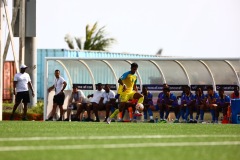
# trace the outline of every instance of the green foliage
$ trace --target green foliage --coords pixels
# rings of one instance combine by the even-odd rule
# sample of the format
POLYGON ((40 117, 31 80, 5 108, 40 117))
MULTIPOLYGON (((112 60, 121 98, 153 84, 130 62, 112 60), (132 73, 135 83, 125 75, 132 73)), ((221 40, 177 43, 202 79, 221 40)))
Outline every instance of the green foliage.
POLYGON ((78 47, 78 49, 88 50, 92 50, 105 51, 116 41, 114 38, 107 38, 107 35, 105 30, 105 26, 98 29, 98 23, 96 22, 91 28, 88 24, 86 27, 85 40, 83 48, 82 47, 83 39, 77 37, 73 38, 72 37, 71 35, 67 34, 66 34, 65 38, 64 38, 70 49, 74 49, 74 43, 73 39, 75 39, 75 41, 78 47))
MULTIPOLYGON (((28 113, 43 114, 44 104, 44 102, 42 101, 38 101, 36 105, 37 106, 29 107, 28 109, 28 113)), ((14 104, 15 103, 3 103, 3 112, 12 112, 12 111, 14 104)), ((18 109, 17 108, 16 113, 18 113, 18 109)))
POLYGON ((3 105, 1 106, 9 107, 13 107, 14 103, 10 103, 6 102, 1 104, 3 105))
POLYGON ((44 102, 42 101, 38 101, 36 105, 37 106, 32 107, 28 109, 28 113, 34 113, 39 114, 43 114, 44 104, 44 102))

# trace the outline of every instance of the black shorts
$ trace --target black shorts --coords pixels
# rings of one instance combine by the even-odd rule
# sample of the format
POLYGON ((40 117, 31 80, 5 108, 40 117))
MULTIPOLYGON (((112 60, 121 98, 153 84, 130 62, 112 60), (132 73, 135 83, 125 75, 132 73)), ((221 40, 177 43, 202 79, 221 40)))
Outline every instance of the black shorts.
POLYGON ((63 105, 64 103, 65 95, 63 92, 62 94, 58 94, 54 96, 53 101, 53 103, 56 103, 58 105, 63 105))
POLYGON ((29 91, 25 91, 21 92, 17 92, 16 96, 15 103, 20 103, 22 101, 24 103, 30 103, 30 100, 29 91))

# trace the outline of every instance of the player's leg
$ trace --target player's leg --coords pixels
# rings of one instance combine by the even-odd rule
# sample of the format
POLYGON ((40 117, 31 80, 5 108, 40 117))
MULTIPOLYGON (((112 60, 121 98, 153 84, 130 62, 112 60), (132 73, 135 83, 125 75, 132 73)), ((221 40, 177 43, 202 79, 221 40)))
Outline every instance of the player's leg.
POLYGON ((217 105, 218 106, 214 106, 215 114, 215 119, 214 123, 218 123, 219 113, 222 108, 221 106, 217 105))
POLYGON ((63 120, 65 121, 69 121, 69 119, 71 112, 73 108, 73 104, 69 104, 67 107, 67 118, 63 120))
POLYGON ((21 92, 17 92, 14 106, 13 107, 12 113, 10 117, 10 120, 14 120, 14 115, 17 108, 21 102, 22 101, 22 97, 21 92))
POLYGON ((93 103, 89 103, 86 105, 86 109, 88 117, 87 116, 86 121, 93 121, 93 119, 91 119, 91 110, 93 109, 92 104, 93 103))
POLYGON ((207 109, 207 106, 205 105, 201 105, 199 106, 200 108, 200 122, 199 120, 200 123, 204 121, 204 117, 205 109, 207 109))
POLYGON ((105 104, 106 116, 104 122, 106 122, 108 117, 109 117, 110 112, 112 104, 108 103, 105 104))
POLYGON ((196 124, 199 118, 200 112, 200 105, 195 105, 196 111, 196 116, 194 121, 196 124))
POLYGON ((27 117, 27 108, 28 110, 27 104, 30 103, 30 99, 29 92, 27 91, 25 92, 23 92, 23 98, 22 103, 24 104, 23 113, 22 120, 28 120, 27 117))

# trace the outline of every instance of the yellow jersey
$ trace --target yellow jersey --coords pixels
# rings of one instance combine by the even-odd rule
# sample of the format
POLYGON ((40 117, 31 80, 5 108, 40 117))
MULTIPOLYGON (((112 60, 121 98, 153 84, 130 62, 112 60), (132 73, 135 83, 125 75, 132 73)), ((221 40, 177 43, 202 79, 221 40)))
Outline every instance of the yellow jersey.
POLYGON ((134 85, 137 83, 137 77, 136 75, 131 73, 131 71, 127 71, 129 72, 125 72, 120 78, 122 80, 123 84, 125 84, 127 88, 124 92, 122 92, 122 90, 123 86, 121 85, 120 84, 119 88, 118 93, 120 94, 119 92, 125 93, 131 93, 133 90, 134 85))

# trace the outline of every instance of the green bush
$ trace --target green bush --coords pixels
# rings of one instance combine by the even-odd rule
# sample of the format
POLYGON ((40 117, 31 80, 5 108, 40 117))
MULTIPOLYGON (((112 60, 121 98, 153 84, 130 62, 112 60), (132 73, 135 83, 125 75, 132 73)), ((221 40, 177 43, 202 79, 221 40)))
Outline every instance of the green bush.
POLYGON ((34 113, 39 114, 43 114, 44 104, 44 102, 42 101, 38 101, 36 105, 37 106, 34 106, 28 109, 28 113, 34 113))
MULTIPOLYGON (((38 101, 36 105, 37 106, 33 106, 29 108, 28 109, 28 113, 30 113, 43 114, 44 102, 42 101, 38 101)), ((8 112, 6 113, 10 112, 11 114, 14 104, 15 103, 3 103, 3 112, 8 112)), ((18 113, 18 109, 17 108, 16 113, 18 113)))

